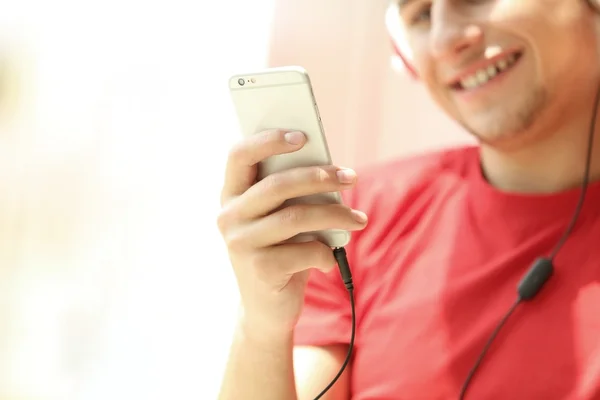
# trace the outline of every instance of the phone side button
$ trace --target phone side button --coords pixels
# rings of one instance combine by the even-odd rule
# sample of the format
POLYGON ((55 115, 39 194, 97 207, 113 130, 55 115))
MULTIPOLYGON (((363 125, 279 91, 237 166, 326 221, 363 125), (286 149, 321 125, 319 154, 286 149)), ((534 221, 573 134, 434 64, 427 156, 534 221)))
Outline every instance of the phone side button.
POLYGON ((317 104, 315 104, 315 108, 317 115, 319 121, 321 121, 321 118, 319 110, 317 106, 317 104))

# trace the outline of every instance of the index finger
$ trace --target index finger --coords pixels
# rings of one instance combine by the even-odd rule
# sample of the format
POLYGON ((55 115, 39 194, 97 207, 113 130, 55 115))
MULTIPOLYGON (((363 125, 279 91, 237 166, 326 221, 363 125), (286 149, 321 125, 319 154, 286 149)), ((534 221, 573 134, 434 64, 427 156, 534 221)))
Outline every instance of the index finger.
POLYGON ((221 195, 221 204, 223 204, 232 198, 241 195, 256 182, 257 174, 257 164, 267 158, 274 155, 289 153, 300 149, 306 141, 306 137, 302 132, 279 129, 271 129, 256 134, 242 141, 231 150, 227 162, 225 172, 225 179, 221 195))

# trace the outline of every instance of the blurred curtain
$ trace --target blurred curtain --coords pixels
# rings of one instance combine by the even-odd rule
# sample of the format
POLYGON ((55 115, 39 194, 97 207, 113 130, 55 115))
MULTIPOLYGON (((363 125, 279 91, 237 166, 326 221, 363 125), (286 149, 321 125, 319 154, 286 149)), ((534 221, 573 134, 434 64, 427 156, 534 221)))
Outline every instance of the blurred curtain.
POLYGON ((100 1, 95 2, 24 0, 11 9, 14 26, 2 39, 22 38, 28 44, 22 76, 28 82, 19 129, 1 129, 0 208, 0 365, 0 399, 210 399, 216 396, 229 345, 238 300, 234 279, 215 223, 226 152, 239 135, 226 87, 229 75, 266 66, 269 34, 273 11, 272 0, 212 2, 170 1, 166 2, 100 1))

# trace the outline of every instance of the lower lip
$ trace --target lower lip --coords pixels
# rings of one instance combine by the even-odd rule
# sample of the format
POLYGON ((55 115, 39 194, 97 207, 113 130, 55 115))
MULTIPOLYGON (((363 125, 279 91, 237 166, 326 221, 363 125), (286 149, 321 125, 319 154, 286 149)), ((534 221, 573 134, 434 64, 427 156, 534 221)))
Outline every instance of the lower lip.
POLYGON ((487 82, 483 85, 477 87, 473 89, 465 90, 452 90, 454 96, 459 99, 463 102, 471 102, 477 99, 478 97, 486 95, 486 92, 490 90, 494 90, 497 86, 504 82, 519 65, 522 58, 522 54, 510 67, 487 82))

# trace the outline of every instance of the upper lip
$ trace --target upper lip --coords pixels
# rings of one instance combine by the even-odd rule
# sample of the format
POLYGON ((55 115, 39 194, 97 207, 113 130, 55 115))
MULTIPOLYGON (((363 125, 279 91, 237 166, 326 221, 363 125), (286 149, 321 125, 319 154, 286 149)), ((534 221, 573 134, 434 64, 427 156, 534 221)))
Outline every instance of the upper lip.
POLYGON ((512 54, 516 55, 522 52, 519 50, 512 50, 508 51, 502 52, 488 59, 482 60, 471 64, 460 72, 447 81, 447 86, 453 86, 459 83, 465 78, 474 74, 479 70, 484 69, 488 67, 496 64, 499 60, 507 57, 512 54))

